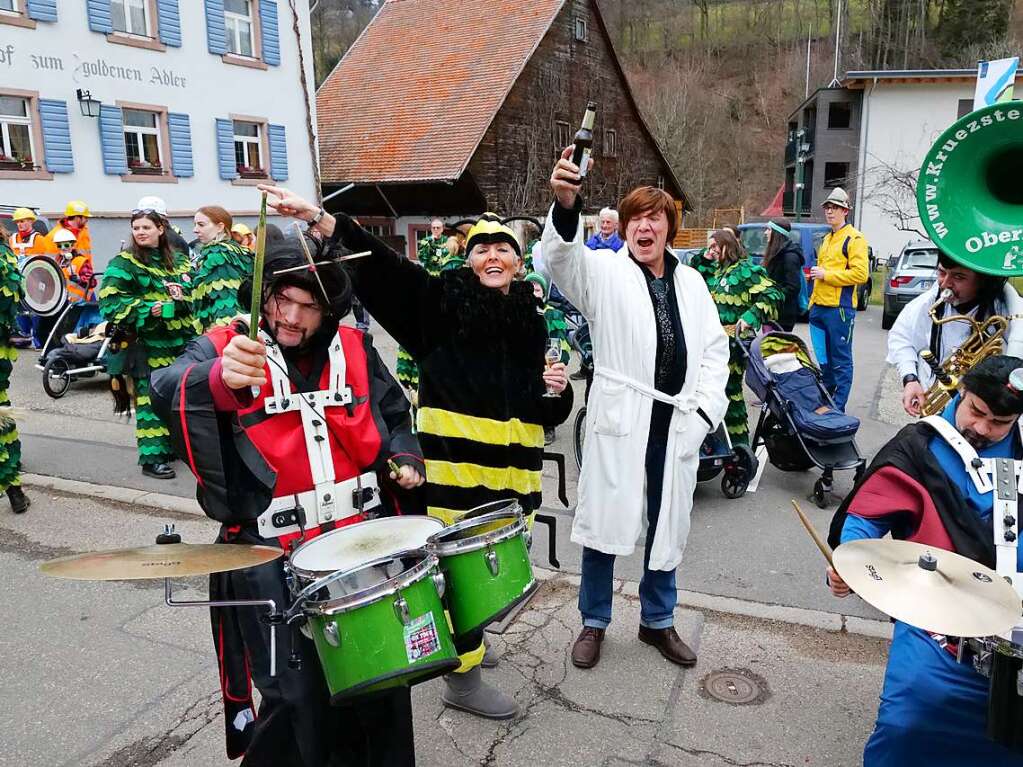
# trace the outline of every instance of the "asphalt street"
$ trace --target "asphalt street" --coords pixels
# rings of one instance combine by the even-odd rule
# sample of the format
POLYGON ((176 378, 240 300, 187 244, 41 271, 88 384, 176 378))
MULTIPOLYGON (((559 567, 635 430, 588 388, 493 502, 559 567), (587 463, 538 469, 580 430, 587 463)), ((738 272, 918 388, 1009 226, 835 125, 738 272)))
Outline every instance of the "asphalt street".
MULTIPOLYGON (((787 474, 767 465, 756 492, 728 501, 715 481, 698 488, 689 545, 679 576, 681 595, 676 625, 701 656, 699 664, 688 672, 672 666, 635 638, 641 554, 619 558, 615 619, 598 669, 582 673, 567 661, 579 618, 575 606, 580 551, 569 539, 577 473, 571 458, 565 463, 569 508, 558 503, 553 463, 545 470, 545 502, 558 519, 560 572, 542 571, 547 581, 526 611, 495 642, 503 662, 491 677, 520 700, 525 715, 508 723, 484 722, 441 706, 438 681, 414 688, 417 748, 420 765, 652 765, 855 765, 873 720, 886 652, 885 625, 881 616, 855 599, 833 600, 822 583, 823 562, 790 510, 794 497, 822 532, 832 515, 806 500, 818 472, 787 474), (715 672, 734 675, 724 682, 725 703, 714 698, 715 672), (753 696, 745 705, 729 698, 746 690, 753 696)), ((15 367, 11 396, 18 410, 26 473, 86 482, 70 495, 30 484, 33 508, 18 518, 0 506, 0 575, 8 586, 7 626, 0 639, 0 665, 6 671, 0 693, 0 730, 5 733, 0 766, 167 767, 225 764, 217 679, 205 609, 165 608, 160 583, 89 583, 51 580, 37 573, 38 563, 61 554, 150 543, 166 521, 175 523, 187 542, 209 542, 217 529, 194 505, 194 483, 181 466, 173 481, 144 479, 135 464, 133 425, 113 417, 105 376, 76 383, 65 397, 54 401, 43 392, 33 352, 24 352, 15 367), (171 495, 172 512, 95 498, 118 487, 171 495)), ((901 424, 894 375, 884 364, 884 335, 875 306, 859 316, 855 340, 856 376, 849 411, 863 419, 857 442, 869 457, 901 424)), ((535 563, 546 568, 546 529, 537 525, 533 553, 535 563)), ((204 598, 204 578, 180 582, 181 598, 204 598)), ((571 455, 571 429, 565 425, 551 449, 571 455)), ((384 360, 394 362, 394 343, 374 327, 384 360)), ((838 474, 835 491, 846 492, 853 477, 838 474)))

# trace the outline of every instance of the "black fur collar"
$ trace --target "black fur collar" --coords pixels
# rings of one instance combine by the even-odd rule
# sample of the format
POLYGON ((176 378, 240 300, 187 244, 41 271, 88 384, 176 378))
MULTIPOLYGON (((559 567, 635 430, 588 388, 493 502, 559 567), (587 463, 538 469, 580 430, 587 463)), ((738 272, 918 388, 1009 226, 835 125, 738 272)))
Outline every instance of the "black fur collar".
POLYGON ((513 282, 507 296, 496 289, 484 287, 476 276, 468 267, 443 273, 439 276, 443 283, 440 315, 452 324, 452 332, 462 339, 472 341, 502 339, 512 347, 533 353, 543 349, 546 337, 546 326, 541 314, 542 307, 534 294, 531 283, 513 282))

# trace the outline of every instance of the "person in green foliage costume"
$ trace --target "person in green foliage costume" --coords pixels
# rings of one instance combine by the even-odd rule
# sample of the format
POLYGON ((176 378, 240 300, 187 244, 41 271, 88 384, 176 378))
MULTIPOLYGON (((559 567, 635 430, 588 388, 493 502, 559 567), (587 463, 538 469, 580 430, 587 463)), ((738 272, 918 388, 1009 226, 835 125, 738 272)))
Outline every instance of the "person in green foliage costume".
POLYGON ((194 230, 199 242, 198 266, 194 276, 194 287, 191 294, 194 316, 199 325, 200 332, 204 333, 216 326, 229 324, 238 315, 247 313, 248 309, 238 304, 238 290, 242 282, 251 275, 253 262, 250 252, 231 238, 233 219, 226 210, 218 206, 205 206, 198 209, 194 217, 194 230))
POLYGON ((132 242, 130 248, 114 257, 105 270, 99 296, 101 315, 127 338, 127 345, 110 360, 111 385, 115 390, 115 412, 124 412, 130 406, 124 397, 126 378, 130 378, 134 387, 138 452, 143 474, 163 480, 176 476, 170 464, 174 457, 168 430, 152 409, 149 394, 150 371, 170 365, 182 352, 187 342, 199 333, 191 311, 189 261, 186 254, 174 252, 168 243, 166 232, 167 222, 156 212, 140 211, 131 218, 132 242))
POLYGON ((726 389, 729 402, 725 417, 725 424, 733 444, 749 444, 748 416, 743 393, 743 377, 746 360, 735 338, 748 331, 758 332, 764 322, 775 319, 784 300, 784 294, 770 279, 764 269, 750 261, 741 245, 730 231, 720 230, 713 233, 706 251, 695 256, 689 264, 703 276, 719 314, 719 318, 730 338, 729 374, 726 389))
POLYGON ((558 339, 561 343, 561 362, 566 365, 570 362, 571 348, 568 339, 568 328, 564 313, 560 310, 548 304, 550 290, 548 281, 544 275, 538 272, 530 272, 523 280, 533 284, 536 296, 543 303, 543 313, 549 339, 558 339))
MULTIPOLYGON (((0 408, 7 408, 11 406, 8 394, 9 384, 14 362, 17 358, 17 351, 9 341, 14 330, 22 296, 22 280, 16 256, 7 244, 7 236, 0 226, 0 408)), ((14 418, 8 413, 0 413, 0 489, 7 493, 14 514, 24 513, 31 503, 22 490, 20 476, 21 446, 14 418)))

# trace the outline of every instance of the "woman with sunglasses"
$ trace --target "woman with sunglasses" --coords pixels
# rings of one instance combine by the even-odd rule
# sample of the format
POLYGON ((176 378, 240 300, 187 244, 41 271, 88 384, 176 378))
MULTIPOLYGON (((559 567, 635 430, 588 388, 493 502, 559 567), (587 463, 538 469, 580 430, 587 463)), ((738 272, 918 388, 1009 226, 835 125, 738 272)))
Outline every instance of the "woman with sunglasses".
POLYGON ((115 398, 115 412, 125 412, 130 407, 128 386, 129 378, 133 388, 136 416, 136 434, 140 464, 144 475, 160 479, 170 479, 176 475, 170 464, 174 457, 167 428, 151 408, 149 392, 150 371, 170 365, 183 350, 187 342, 199 332, 190 305, 191 284, 188 255, 172 250, 167 238, 167 221, 156 211, 134 210, 131 219, 132 240, 128 249, 114 257, 107 266, 99 293, 100 309, 103 318, 123 332, 127 340, 127 348, 108 365, 115 398))
POLYGON ((224 208, 217 206, 205 206, 198 209, 194 217, 194 232, 198 239, 198 267, 195 272, 192 296, 193 309, 201 331, 205 332, 216 326, 229 324, 234 318, 247 310, 238 304, 238 290, 244 280, 250 276, 253 262, 251 253, 232 239, 232 217, 224 208))

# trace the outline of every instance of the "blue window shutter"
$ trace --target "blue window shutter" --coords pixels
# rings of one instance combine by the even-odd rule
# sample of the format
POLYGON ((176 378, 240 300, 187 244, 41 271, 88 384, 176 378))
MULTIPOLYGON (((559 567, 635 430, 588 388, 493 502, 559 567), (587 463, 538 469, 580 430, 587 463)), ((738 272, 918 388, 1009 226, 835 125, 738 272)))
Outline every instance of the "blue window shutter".
POLYGON ((176 47, 181 47, 182 43, 179 7, 178 0, 157 0, 158 33, 160 41, 169 46, 176 47))
POLYGON ((267 64, 276 66, 280 64, 280 41, 279 36, 277 0, 259 0, 260 23, 261 29, 262 60, 267 64))
POLYGON ((57 22, 57 7, 56 0, 27 0, 26 9, 28 17, 36 21, 57 22))
POLYGON ((123 128, 123 117, 121 108, 102 104, 100 108, 99 125, 104 172, 109 175, 123 175, 128 173, 128 168, 123 128))
POLYGON ((215 54, 224 54, 228 52, 226 36, 226 31, 223 0, 205 0, 208 48, 209 52, 215 54))
POLYGON ((113 33, 110 0, 87 0, 87 10, 90 30, 102 33, 113 33))
POLYGON ((288 176, 287 146, 286 141, 285 126, 270 124, 268 128, 268 138, 270 158, 270 177, 277 181, 286 181, 288 176))
POLYGON ((168 113, 167 118, 172 160, 172 170, 174 175, 178 177, 192 177, 194 172, 189 115, 180 113, 168 113))
POLYGON ((232 180, 239 177, 234 150, 234 129, 232 120, 216 118, 216 127, 219 171, 221 179, 232 180))
POLYGON ((69 125, 67 101, 57 100, 40 99, 38 103, 43 139, 46 169, 55 173, 70 173, 74 171, 74 165, 69 125))

